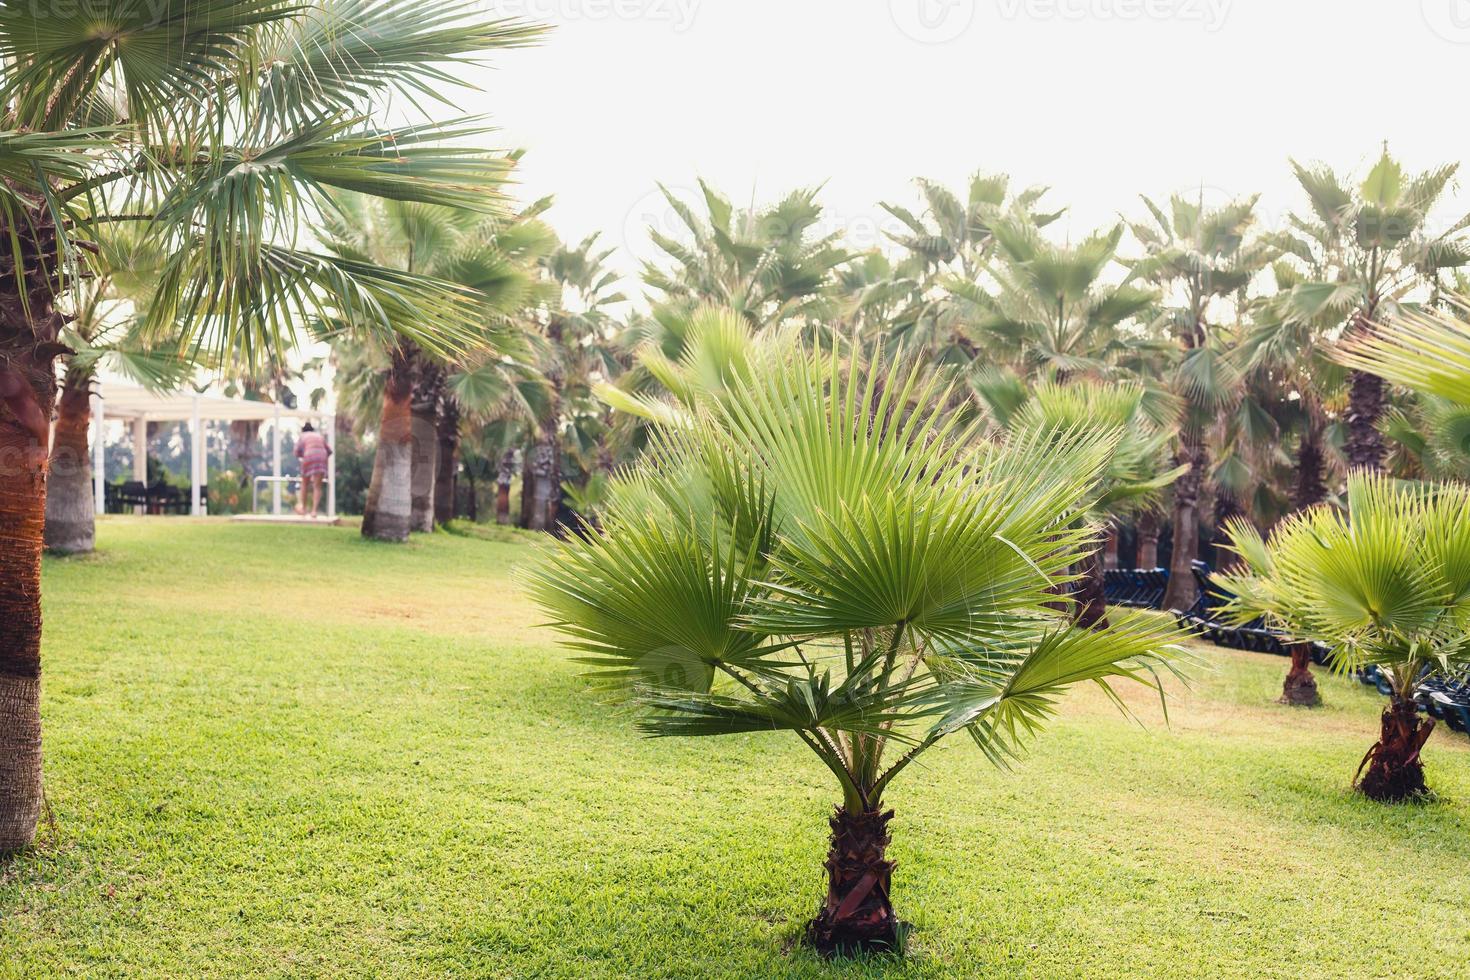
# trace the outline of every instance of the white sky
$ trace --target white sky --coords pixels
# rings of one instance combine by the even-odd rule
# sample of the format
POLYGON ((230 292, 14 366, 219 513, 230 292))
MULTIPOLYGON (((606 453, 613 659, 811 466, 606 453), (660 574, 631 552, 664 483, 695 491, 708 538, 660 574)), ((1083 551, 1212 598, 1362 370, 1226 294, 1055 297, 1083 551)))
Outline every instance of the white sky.
MULTIPOLYGON (((701 175, 738 202, 769 201, 793 189, 826 182, 820 200, 857 246, 879 242, 880 200, 917 204, 910 179, 924 175, 957 187, 976 169, 1010 173, 1015 186, 1050 185, 1049 203, 1071 206, 1057 233, 1076 238, 1126 212, 1139 217, 1138 193, 1204 192, 1208 201, 1261 191, 1261 217, 1272 226, 1299 203, 1286 159, 1319 160, 1358 173, 1373 160, 1383 139, 1408 170, 1417 171, 1467 155, 1462 96, 1470 52, 1470 0, 501 0, 493 9, 549 22, 557 29, 541 47, 497 55, 495 69, 475 76, 486 91, 455 99, 466 111, 490 113, 504 147, 525 147, 519 196, 556 195, 550 221, 569 242, 600 229, 627 273, 653 253, 642 228, 672 221, 656 197, 655 180, 685 190, 701 175)), ((1458 188, 1444 219, 1470 209, 1470 198, 1458 188)))

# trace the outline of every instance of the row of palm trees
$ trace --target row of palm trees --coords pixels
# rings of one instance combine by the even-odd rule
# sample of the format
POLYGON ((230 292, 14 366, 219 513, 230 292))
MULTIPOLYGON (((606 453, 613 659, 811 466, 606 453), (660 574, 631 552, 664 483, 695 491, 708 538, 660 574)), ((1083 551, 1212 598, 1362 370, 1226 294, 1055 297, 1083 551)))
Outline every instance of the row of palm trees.
MULTIPOLYGON (((429 430, 449 430, 497 476, 498 517, 533 528, 555 528, 569 509, 594 522, 610 470, 635 458, 646 438, 637 413, 605 411, 667 388, 647 355, 681 358, 700 309, 711 306, 737 313, 757 332, 792 324, 818 343, 888 347, 961 373, 969 390, 954 407, 1005 418, 997 399, 1047 380, 1137 385, 1149 419, 1168 432, 1166 470, 1178 475, 1109 523, 1132 528, 1139 561, 1172 569, 1167 605, 1185 609, 1197 596, 1190 565, 1234 515, 1248 515, 1262 528, 1337 493, 1350 466, 1414 477, 1463 466, 1441 435, 1452 421, 1440 404, 1386 388, 1375 374, 1345 367, 1335 355, 1341 337, 1365 334, 1377 322, 1449 301, 1467 257, 1463 220, 1436 227, 1434 210, 1457 169, 1452 164, 1411 175, 1386 152, 1356 181, 1319 165, 1292 164, 1304 204, 1275 228, 1261 228, 1256 197, 1212 207, 1182 195, 1140 202, 1140 216, 1072 242, 1059 240, 1045 189, 1014 190, 1005 176, 978 174, 959 192, 921 179, 919 209, 884 203, 897 223, 890 249, 853 253, 825 226, 815 191, 797 191, 767 207, 739 208, 704 182, 692 201, 664 191, 681 233, 649 232, 662 257, 641 270, 650 310, 616 316, 622 298, 592 241, 570 250, 539 228, 536 245, 519 253, 518 275, 479 288, 500 288, 498 357, 480 361, 471 380, 452 366, 428 371, 418 395, 420 420, 397 423, 411 447, 402 454, 428 468, 434 459, 429 430), (447 400, 436 393, 442 372, 480 397, 447 400), (524 504, 513 519, 508 490, 519 472, 524 504), (1171 553, 1157 557, 1161 529, 1171 553)), ((439 520, 452 516, 453 460, 440 451, 438 480, 412 477, 413 463, 391 471, 423 494, 440 487, 439 520)), ((374 395, 390 372, 381 357, 372 383, 346 371, 343 387, 370 395, 353 414, 366 429, 382 412, 374 395)), ((401 540, 405 527, 429 528, 423 506, 364 532, 401 540)), ((539 225, 543 201, 511 227, 539 225)), ((403 226, 394 235, 402 243, 428 232, 403 226)))

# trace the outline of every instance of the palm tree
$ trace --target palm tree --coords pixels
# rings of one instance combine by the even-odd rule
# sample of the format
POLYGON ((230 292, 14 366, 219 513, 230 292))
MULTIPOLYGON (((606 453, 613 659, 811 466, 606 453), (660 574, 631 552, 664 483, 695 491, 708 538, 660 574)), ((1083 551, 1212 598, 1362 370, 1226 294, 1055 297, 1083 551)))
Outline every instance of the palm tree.
MULTIPOLYGON (((506 216, 412 202, 378 200, 355 195, 338 195, 336 211, 325 220, 329 248, 339 256, 453 283, 479 296, 477 351, 491 350, 499 357, 516 350, 519 330, 512 320, 534 296, 534 263, 551 245, 554 236, 537 218, 550 202, 540 201, 516 216, 506 216)), ((381 339, 352 321, 334 323, 334 337, 347 345, 380 344, 383 377, 372 389, 381 392, 375 461, 361 532, 364 537, 402 542, 411 531, 432 531, 435 513, 435 485, 440 469, 438 455, 442 441, 451 454, 457 450, 457 418, 452 439, 440 436, 446 397, 445 377, 457 358, 480 355, 435 356, 407 333, 381 339)), ((459 414, 451 401, 450 414, 459 414)))
POLYGON ((73 555, 93 552, 95 540, 95 499, 88 442, 92 388, 98 369, 105 367, 153 390, 173 388, 184 381, 192 366, 165 343, 156 352, 136 335, 136 327, 163 258, 148 239, 123 224, 98 237, 94 277, 78 286, 75 318, 62 333, 63 341, 71 351, 59 395, 49 465, 43 545, 51 553, 73 555))
POLYGON ((55 361, 70 354, 62 333, 75 311, 71 287, 86 274, 93 242, 111 224, 133 221, 167 258, 140 331, 146 339, 181 335, 181 351, 256 364, 282 356, 296 338, 295 325, 309 315, 371 314, 382 333, 410 328, 420 343, 446 349, 474 342, 461 325, 476 308, 473 293, 426 278, 319 253, 307 245, 303 227, 332 189, 485 210, 497 209, 502 163, 462 144, 478 130, 463 123, 376 127, 367 112, 395 92, 432 97, 454 81, 452 68, 474 62, 485 49, 531 43, 540 30, 515 20, 486 20, 469 1, 445 0, 409 7, 384 0, 330 0, 304 5, 264 0, 180 0, 159 4, 100 0, 83 5, 7 4, 0 11, 0 316, 0 454, 0 555, 0 816, 0 853, 24 847, 33 839, 41 799, 40 702, 40 564, 46 495, 48 427, 56 397, 55 361))
POLYGON ((716 304, 739 311, 757 330, 787 321, 817 317, 826 312, 834 270, 848 260, 848 253, 837 245, 835 234, 818 234, 823 209, 816 201, 817 189, 795 191, 770 207, 737 209, 723 196, 700 180, 705 214, 701 215, 661 184, 660 189, 684 228, 687 241, 650 228, 651 241, 671 260, 667 269, 651 262, 644 264, 643 283, 661 294, 659 303, 687 311, 702 304, 716 304))
POLYGON ((1245 569, 1220 577, 1221 587, 1235 593, 1227 609, 1240 620, 1266 615, 1295 641, 1328 643, 1334 668, 1345 673, 1373 664, 1389 679, 1393 690, 1381 721, 1381 736, 1359 766, 1359 788, 1370 799, 1393 802, 1427 794, 1420 753, 1435 724, 1419 717, 1415 698, 1428 680, 1438 677, 1463 678, 1470 665, 1470 489, 1462 485, 1406 485, 1373 473, 1356 473, 1348 479, 1347 512, 1323 504, 1285 519, 1266 542, 1250 524, 1236 521, 1230 528, 1233 549, 1244 561, 1245 569))
POLYGON ((1283 259, 1272 265, 1276 291, 1251 304, 1252 321, 1243 338, 1239 351, 1252 378, 1292 403, 1296 417, 1295 474, 1290 496, 1293 509, 1304 509, 1326 500, 1337 422, 1334 409, 1345 381, 1345 371, 1332 361, 1329 333, 1336 326, 1333 315, 1305 316, 1294 304, 1295 289, 1311 277, 1283 259))
POLYGON ((613 249, 601 249, 596 233, 572 248, 560 246, 542 261, 542 274, 549 289, 544 311, 535 324, 544 340, 538 366, 547 383, 547 399, 531 443, 527 448, 523 494, 529 495, 526 526, 533 530, 554 530, 559 524, 563 492, 564 437, 585 431, 586 426, 604 427, 604 409, 593 395, 594 387, 615 380, 622 370, 613 342, 617 329, 609 308, 627 300, 617 289, 618 274, 606 266, 613 249))
POLYGON ((990 227, 1000 247, 991 271, 999 286, 993 295, 983 282, 952 278, 945 285, 960 300, 988 350, 1014 364, 1023 374, 1037 373, 1062 380, 1078 374, 1103 375, 1130 339, 1118 330, 1123 323, 1147 311, 1157 299, 1154 291, 1128 283, 1108 283, 1105 273, 1115 264, 1123 226, 1089 236, 1076 246, 1054 243, 1041 235, 1041 226, 1027 214, 1013 212, 990 227))
MULTIPOLYGON (((924 179, 916 181, 924 206, 920 215, 898 204, 881 204, 905 229, 887 236, 906 252, 884 285, 873 284, 855 295, 859 309, 868 309, 877 300, 889 305, 895 295, 905 300, 882 321, 879 339, 911 356, 923 356, 937 363, 964 365, 976 359, 982 340, 975 335, 969 304, 945 286, 957 283, 959 293, 989 283, 997 245, 994 227, 1004 220, 1018 220, 1041 229, 1063 214, 1038 210, 1047 188, 1029 188, 1011 197, 1009 176, 976 172, 970 179, 963 198, 939 183, 924 179)), ((854 296, 852 265, 839 271, 844 292, 854 296)), ((859 278, 867 278, 876 269, 860 269, 859 278)))
MULTIPOLYGON (((1470 216, 1437 235, 1426 230, 1427 220, 1459 166, 1453 163, 1416 175, 1407 175, 1385 149, 1360 186, 1350 187, 1326 166, 1307 167, 1293 161, 1296 178, 1309 198, 1312 216, 1294 216, 1291 230, 1274 236, 1273 241, 1308 264, 1327 271, 1319 280, 1298 284, 1292 291, 1297 314, 1307 318, 1327 316, 1345 325, 1349 339, 1371 334, 1373 322, 1395 316, 1413 290, 1433 281, 1439 271, 1470 263, 1470 249, 1460 234, 1470 216)), ((1386 406, 1383 379, 1366 371, 1355 369, 1349 380, 1347 459, 1352 468, 1377 470, 1383 465, 1384 446, 1380 427, 1386 406)))
POLYGON ((1143 198, 1154 223, 1132 223, 1130 227, 1146 254, 1132 264, 1133 276, 1164 290, 1164 306, 1156 321, 1179 345, 1173 373, 1175 389, 1186 405, 1178 435, 1176 460, 1189 470, 1174 484, 1172 495, 1172 549, 1169 582, 1163 602, 1165 608, 1188 609, 1199 594, 1191 566, 1199 551, 1200 499, 1211 466, 1208 433, 1237 394, 1238 371, 1227 355, 1228 334, 1222 336, 1214 320, 1225 300, 1240 296, 1273 256, 1270 247, 1246 239, 1254 218, 1255 197, 1213 209, 1174 194, 1168 215, 1148 197, 1143 198))
POLYGON ((1011 759, 1052 714, 1059 694, 1074 683, 1122 678, 1154 684, 1153 671, 1175 659, 1171 628, 1159 618, 1132 614, 1103 631, 1075 628, 1048 608, 1053 589, 1088 544, 1086 515, 1113 450, 1114 435, 977 443, 979 421, 965 425, 947 410, 948 386, 920 367, 845 365, 836 354, 808 354, 783 337, 764 341, 713 390, 687 388, 658 425, 653 447, 632 472, 616 478, 602 531, 561 542, 534 567, 532 595, 600 677, 624 688, 644 713, 637 727, 652 736, 701 736, 781 730, 791 732, 814 753, 840 786, 841 802, 832 818, 826 897, 806 936, 822 953, 897 948, 902 938, 892 903, 886 792, 893 780, 943 737, 964 730, 997 765, 1011 759))

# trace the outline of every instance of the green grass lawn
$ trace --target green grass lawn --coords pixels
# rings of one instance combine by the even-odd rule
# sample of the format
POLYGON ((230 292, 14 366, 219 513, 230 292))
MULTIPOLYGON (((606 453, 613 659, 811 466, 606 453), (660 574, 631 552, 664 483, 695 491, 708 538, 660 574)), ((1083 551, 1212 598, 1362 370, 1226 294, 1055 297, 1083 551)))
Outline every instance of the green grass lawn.
POLYGON ((898 912, 915 924, 908 958, 827 966, 795 943, 821 895, 827 813, 839 796, 830 775, 789 735, 750 735, 715 741, 644 741, 619 712, 602 707, 517 591, 514 568, 527 552, 518 540, 440 534, 400 547, 364 543, 353 528, 302 528, 118 517, 101 525, 97 556, 46 564, 46 777, 54 822, 35 851, 0 867, 0 977, 348 976, 613 977, 960 976, 1463 976, 1470 967, 1470 753, 1465 736, 1436 731, 1425 756, 1439 803, 1386 809, 1354 798, 1347 782, 1376 733, 1377 695, 1342 679, 1322 678, 1327 707, 1306 712, 1273 705, 1286 664, 1279 658, 1210 649, 1193 690, 1177 692, 1168 727, 1145 692, 1135 698, 1147 729, 1125 721, 1094 691, 1074 694, 1056 726, 1013 773, 996 772, 960 737, 929 755, 891 790, 898 912))

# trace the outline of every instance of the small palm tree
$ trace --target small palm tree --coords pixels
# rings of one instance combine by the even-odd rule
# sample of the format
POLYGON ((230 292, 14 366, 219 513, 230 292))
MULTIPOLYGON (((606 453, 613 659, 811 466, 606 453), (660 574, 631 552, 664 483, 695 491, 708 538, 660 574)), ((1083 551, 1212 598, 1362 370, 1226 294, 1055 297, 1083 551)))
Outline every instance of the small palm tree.
POLYGON ((1218 578, 1222 589, 1234 593, 1226 612, 1241 621, 1264 615, 1296 641, 1329 644, 1333 668, 1346 673, 1373 664, 1390 679, 1393 691, 1382 716, 1380 737, 1359 766, 1361 792, 1378 801, 1398 801, 1423 796, 1427 793, 1420 753, 1435 723, 1419 717, 1415 698, 1427 680, 1437 677, 1463 678, 1470 669, 1470 489, 1462 485, 1403 484, 1373 473, 1356 473, 1348 479, 1347 513, 1324 504, 1285 519, 1266 542, 1252 525, 1235 521, 1229 528, 1231 546, 1245 567, 1218 578))
POLYGON ((892 781, 942 738, 964 730, 997 765, 1012 759, 1054 713, 1058 697, 1075 682, 1127 679, 1157 685, 1156 668, 1174 664, 1173 630, 1158 617, 1127 616, 1103 632, 1075 627, 1051 609, 1057 587, 1091 540, 1086 516, 1114 449, 1116 435, 978 442, 978 427, 945 410, 951 392, 928 371, 843 364, 837 355, 805 353, 789 341, 760 342, 707 392, 691 388, 666 415, 640 465, 615 480, 601 529, 546 551, 531 573, 531 593, 601 678, 622 687, 645 712, 637 727, 651 736, 704 736, 763 731, 789 731, 813 752, 840 786, 841 803, 832 818, 826 898, 806 934, 821 952, 898 948, 901 930, 892 905, 886 794, 892 781))

